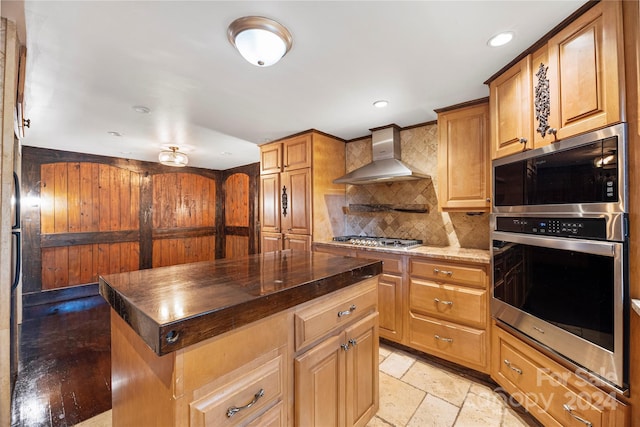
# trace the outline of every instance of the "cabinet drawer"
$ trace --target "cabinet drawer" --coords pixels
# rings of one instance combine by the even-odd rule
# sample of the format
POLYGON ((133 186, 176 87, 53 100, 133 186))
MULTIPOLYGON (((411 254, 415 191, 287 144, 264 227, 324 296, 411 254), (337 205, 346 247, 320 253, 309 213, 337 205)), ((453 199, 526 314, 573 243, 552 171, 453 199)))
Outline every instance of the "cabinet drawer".
POLYGON ((482 329, 486 328, 487 314, 487 291, 479 289, 462 287, 453 285, 440 284, 432 282, 412 279, 410 283, 410 310, 449 321, 461 323, 474 327, 482 329))
POLYGON ((487 340, 485 331, 452 324, 425 317, 417 314, 411 313, 410 317, 409 338, 411 346, 451 361, 465 365, 486 373, 487 340))
POLYGON ((294 317, 295 323, 295 347, 297 351, 334 330, 376 310, 378 297, 377 293, 378 277, 367 280, 351 288, 342 290, 340 295, 333 293, 295 313, 294 317))
POLYGON ((201 396, 190 404, 190 418, 192 427, 203 427, 234 426, 258 416, 283 398, 284 374, 283 355, 279 353, 276 357, 261 365, 248 367, 248 373, 242 367, 228 377, 228 381, 217 388, 201 396))
POLYGON ((486 272, 486 268, 479 266, 443 263, 423 260, 411 259, 410 264, 410 275, 417 276, 439 282, 443 281, 479 287, 486 287, 487 281, 486 272))
POLYGON ((402 274, 403 270, 402 265, 402 259, 398 256, 388 255, 370 252, 358 251, 356 257, 361 258, 379 260, 383 262, 383 273, 402 274))
POLYGON ((602 404, 608 396, 603 393, 596 392, 591 394, 584 391, 577 393, 565 386, 565 381, 558 376, 553 374, 547 369, 540 368, 522 354, 501 340, 500 351, 500 375, 512 382, 520 392, 512 393, 518 401, 525 395, 530 401, 522 403, 530 410, 544 411, 562 426, 583 426, 587 424, 578 420, 580 418, 591 423, 593 427, 599 427, 603 425, 603 408, 598 408, 596 404, 602 404), (531 408, 532 404, 540 408, 531 408))
POLYGON ((286 422, 287 418, 286 414, 284 410, 284 406, 283 402, 279 402, 277 405, 268 410, 257 418, 248 423, 245 427, 283 427, 287 425, 286 422))

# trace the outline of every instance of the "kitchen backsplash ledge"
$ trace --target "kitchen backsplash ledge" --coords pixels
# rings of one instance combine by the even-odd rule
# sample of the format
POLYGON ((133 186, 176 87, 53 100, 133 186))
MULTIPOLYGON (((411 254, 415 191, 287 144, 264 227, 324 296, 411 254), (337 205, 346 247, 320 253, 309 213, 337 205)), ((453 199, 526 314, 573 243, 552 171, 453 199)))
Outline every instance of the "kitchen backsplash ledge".
MULTIPOLYGON (((346 212, 346 235, 364 235, 418 239, 431 246, 448 246, 464 248, 489 249, 489 214, 471 216, 464 213, 454 213, 438 212, 437 188, 438 183, 437 172, 438 142, 437 125, 432 124, 401 131, 401 143, 402 161, 431 176, 432 179, 364 185, 347 185, 346 198, 347 205, 355 204, 366 205, 404 205, 417 204, 427 206, 428 213, 392 212, 346 212)), ((346 170, 349 172, 371 161, 371 138, 369 137, 346 144, 346 170)))

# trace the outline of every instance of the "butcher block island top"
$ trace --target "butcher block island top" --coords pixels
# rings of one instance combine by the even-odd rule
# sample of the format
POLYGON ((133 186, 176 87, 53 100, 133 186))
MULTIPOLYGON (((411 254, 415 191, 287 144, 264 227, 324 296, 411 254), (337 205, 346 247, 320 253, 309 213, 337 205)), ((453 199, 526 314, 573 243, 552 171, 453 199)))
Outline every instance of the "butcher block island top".
POLYGON ((319 253, 286 250, 237 258, 194 263, 115 274, 100 277, 99 291, 115 311, 157 355, 164 355, 219 335, 380 274, 382 270, 381 262, 319 253))

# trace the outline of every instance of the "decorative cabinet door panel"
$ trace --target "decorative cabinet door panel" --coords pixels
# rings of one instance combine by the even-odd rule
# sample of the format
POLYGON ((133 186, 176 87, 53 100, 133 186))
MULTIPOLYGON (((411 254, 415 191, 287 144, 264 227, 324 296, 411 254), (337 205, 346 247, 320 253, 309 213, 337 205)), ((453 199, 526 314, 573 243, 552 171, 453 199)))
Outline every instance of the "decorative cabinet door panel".
POLYGON ((527 148, 532 148, 531 84, 530 57, 528 56, 490 83, 490 91, 491 130, 492 152, 492 158, 498 158, 521 151, 527 148))
POLYGON ((283 142, 283 171, 289 171, 297 169, 311 167, 312 160, 311 155, 312 157, 312 138, 310 134, 297 137, 291 138, 283 142))
POLYGON ((438 175, 440 189, 439 208, 443 210, 472 211, 486 211, 490 209, 490 164, 488 144, 489 140, 489 109, 486 103, 438 114, 438 133, 439 137, 438 152, 438 175))
POLYGON ((261 156, 260 167, 260 175, 266 174, 279 173, 282 169, 282 145, 278 143, 273 143, 275 144, 270 144, 260 147, 261 156))
POLYGON ((280 174, 272 174, 268 175, 260 176, 260 213, 261 231, 266 232, 280 232, 280 219, 281 215, 280 206, 280 194, 281 190, 280 181, 280 174))
POLYGON ((549 123, 557 139, 561 139, 621 121, 622 116, 620 90, 620 74, 623 70, 621 63, 623 43, 622 38, 622 15, 620 2, 605 1, 597 4, 555 36, 549 42, 549 66, 548 73, 551 107, 549 123))
POLYGON ((281 174, 282 182, 281 217, 282 231, 286 233, 311 235, 311 169, 305 168, 281 174), (286 191, 287 197, 287 204, 284 195, 286 191))

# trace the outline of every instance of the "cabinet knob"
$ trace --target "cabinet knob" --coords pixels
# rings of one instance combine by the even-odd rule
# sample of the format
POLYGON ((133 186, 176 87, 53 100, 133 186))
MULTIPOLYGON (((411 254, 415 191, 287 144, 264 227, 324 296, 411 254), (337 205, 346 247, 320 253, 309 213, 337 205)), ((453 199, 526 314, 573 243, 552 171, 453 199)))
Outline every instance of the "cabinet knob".
POLYGON ((525 138, 521 137, 520 139, 519 137, 519 142, 522 144, 526 144, 528 142, 527 138, 525 138))
POLYGON ((548 131, 549 135, 550 134, 556 135, 557 133, 557 129, 553 128, 549 128, 548 131))
POLYGON ((486 198, 486 202, 491 202, 491 199, 490 198, 486 198))
POLYGON ((348 351, 349 349, 349 345, 347 344, 341 344, 340 346, 344 351, 348 351))
POLYGON ((350 340, 348 341, 350 345, 354 347, 355 346, 357 345, 357 340, 353 338, 352 339, 348 339, 350 340))

